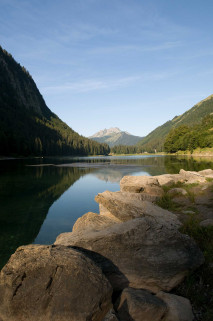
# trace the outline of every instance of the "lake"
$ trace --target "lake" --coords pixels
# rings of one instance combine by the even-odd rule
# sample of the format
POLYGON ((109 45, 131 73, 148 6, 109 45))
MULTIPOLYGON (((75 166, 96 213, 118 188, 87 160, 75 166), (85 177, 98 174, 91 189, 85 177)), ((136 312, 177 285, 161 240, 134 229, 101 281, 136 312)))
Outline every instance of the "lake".
POLYGON ((119 183, 123 176, 128 175, 158 175, 168 173, 178 173, 181 168, 188 170, 202 170, 208 168, 213 168, 213 158, 206 158, 176 157, 156 155, 148 156, 86 157, 43 158, 0 160, 0 268, 6 263, 10 256, 15 251, 18 246, 32 243, 41 244, 52 244, 60 233, 72 231, 72 227, 77 218, 90 211, 98 213, 98 205, 94 200, 95 195, 106 190, 115 191, 119 190, 119 183))

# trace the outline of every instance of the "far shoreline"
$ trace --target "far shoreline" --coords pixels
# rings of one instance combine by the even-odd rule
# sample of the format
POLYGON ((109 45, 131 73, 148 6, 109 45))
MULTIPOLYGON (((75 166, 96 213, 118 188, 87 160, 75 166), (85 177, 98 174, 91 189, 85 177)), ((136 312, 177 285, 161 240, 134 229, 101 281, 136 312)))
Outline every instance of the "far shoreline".
POLYGON ((92 157, 98 157, 96 158, 103 157, 108 157, 137 156, 174 156, 195 157, 205 157, 203 158, 209 157, 213 157, 213 148, 209 148, 207 149, 201 149, 190 152, 189 150, 185 151, 179 151, 174 153, 158 152, 154 153, 150 153, 146 152, 142 153, 127 154, 121 153, 123 154, 110 153, 107 155, 60 155, 42 156, 44 155, 38 156, 0 156, 0 161, 11 160, 24 160, 29 159, 60 158, 65 158, 92 157))

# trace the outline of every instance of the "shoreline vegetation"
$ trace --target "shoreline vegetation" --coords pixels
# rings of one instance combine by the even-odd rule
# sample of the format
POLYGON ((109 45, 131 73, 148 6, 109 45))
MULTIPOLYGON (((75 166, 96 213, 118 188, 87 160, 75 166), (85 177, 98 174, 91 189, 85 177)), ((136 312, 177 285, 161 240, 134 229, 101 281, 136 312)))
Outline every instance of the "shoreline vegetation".
POLYGON ((0 276, 0 319, 11 321, 16 319, 37 321, 41 319, 47 321, 71 320, 81 321, 90 320, 97 321, 140 320, 144 317, 148 320, 181 321, 211 321, 213 316, 212 302, 213 276, 213 212, 213 169, 196 172, 180 170, 179 174, 167 174, 156 176, 125 176, 121 179, 119 192, 106 191, 94 197, 99 206, 100 214, 88 212, 77 220, 71 232, 60 234, 53 245, 29 245, 19 247, 2 270, 0 276))
POLYGON ((146 152, 142 153, 137 153, 127 154, 123 153, 123 154, 110 153, 109 156, 127 156, 144 155, 154 155, 159 156, 157 155, 170 156, 194 156, 209 157, 213 157, 213 148, 206 148, 202 149, 198 148, 199 149, 196 149, 192 152, 188 150, 184 151, 180 151, 173 153, 162 152, 150 153, 146 152))
POLYGON ((206 148, 202 149, 198 148, 192 152, 188 150, 184 151, 180 151, 173 153, 160 152, 152 153, 145 152, 143 153, 137 153, 127 154, 123 153, 119 154, 115 153, 110 153, 106 155, 66 155, 46 156, 27 156, 29 157, 23 156, 10 156, 12 157, 4 156, 0 156, 0 162, 1 160, 5 160, 30 159, 34 159, 53 158, 57 157, 61 158, 65 157, 69 158, 69 157, 73 158, 82 157, 97 157, 118 156, 150 156, 148 155, 154 156, 152 155, 161 156, 177 156, 198 157, 213 157, 213 148, 206 148))
POLYGON ((133 146, 129 146, 119 145, 115 146, 110 149, 110 153, 125 154, 123 153, 129 154, 149 152, 154 153, 164 152, 173 154, 177 153, 184 154, 212 154, 213 148, 213 115, 212 111, 213 95, 205 101, 203 101, 204 105, 207 109, 202 110, 201 105, 198 105, 199 108, 193 108, 181 116, 174 119, 157 128, 149 134, 140 142, 133 146), (197 116, 194 118, 189 116, 193 111, 193 116, 197 116), (198 114, 194 113, 193 110, 197 112, 198 114), (181 117, 183 121, 179 121, 181 117), (194 120, 191 122, 188 120, 194 120), (186 119, 188 119, 187 123, 186 119))

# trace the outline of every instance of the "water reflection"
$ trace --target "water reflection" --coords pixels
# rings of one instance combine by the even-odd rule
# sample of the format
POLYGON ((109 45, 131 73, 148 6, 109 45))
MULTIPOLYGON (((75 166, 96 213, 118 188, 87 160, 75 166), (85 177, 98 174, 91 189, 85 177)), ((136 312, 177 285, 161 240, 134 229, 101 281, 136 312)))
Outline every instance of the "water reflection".
POLYGON ((164 160, 165 168, 166 172, 173 174, 177 173, 182 169, 189 171, 198 171, 203 170, 209 168, 213 169, 213 158, 211 157, 186 157, 181 156, 177 157, 165 157, 164 160))
POLYGON ((94 200, 95 195, 102 192, 106 190, 116 191, 119 190, 119 184, 117 183, 106 182, 98 179, 94 174, 86 174, 85 176, 77 181, 55 202, 53 204, 49 210, 48 214, 36 239, 35 238, 35 243, 44 244, 49 244, 53 242, 59 234, 63 232, 67 232, 72 230, 73 225, 78 218, 84 214, 89 211, 98 213, 98 204, 94 200))
POLYGON ((158 175, 166 173, 177 173, 182 168, 186 170, 202 170, 208 168, 213 168, 212 158, 164 157, 160 156, 130 157, 104 157, 54 158, 1 161, 0 164, 0 266, 4 265, 10 256, 16 249, 19 245, 28 244, 34 242, 44 244, 53 242, 59 233, 72 230, 72 227, 77 218, 89 211, 98 212, 98 206, 94 201, 94 196, 98 193, 108 189, 112 191, 119 190, 119 181, 126 175, 158 175), (70 167, 70 163, 84 163, 79 167, 70 167), (86 164, 100 164, 102 166, 90 167, 86 164), (28 165, 46 165, 48 164, 54 164, 46 166, 25 166, 28 165), (55 166, 61 164, 65 165, 63 167, 55 166))
POLYGON ((3 266, 9 258, 10 254, 14 252, 19 245, 32 243, 39 232, 40 229, 51 205, 77 180, 87 172, 90 170, 80 171, 73 168, 66 169, 56 168, 30 168, 22 167, 2 172, 0 178, 0 265, 3 266))

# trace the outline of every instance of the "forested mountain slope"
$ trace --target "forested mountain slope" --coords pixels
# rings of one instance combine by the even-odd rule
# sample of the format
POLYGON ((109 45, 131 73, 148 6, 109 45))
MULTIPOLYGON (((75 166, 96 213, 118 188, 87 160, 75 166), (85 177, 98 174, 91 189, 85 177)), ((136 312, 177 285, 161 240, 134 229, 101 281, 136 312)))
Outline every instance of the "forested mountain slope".
POLYGON ((170 131, 165 140, 164 147, 165 151, 169 153, 174 153, 180 151, 184 151, 188 150, 192 152, 197 148, 213 148, 213 112, 203 118, 201 123, 191 126, 183 125, 176 127, 170 131))
POLYGON ((201 123, 202 119, 206 116, 213 112, 213 94, 197 104, 193 107, 181 115, 175 117, 171 120, 158 127, 139 142, 138 142, 137 146, 142 150, 147 151, 154 151, 155 149, 162 152, 165 139, 170 130, 177 127, 181 125, 186 125, 190 126, 201 123))
POLYGON ((109 147, 105 144, 100 144, 78 134, 56 116, 47 106, 35 83, 27 70, 15 61, 11 55, 0 47, 0 154, 5 156, 10 155, 76 155, 99 154, 105 154, 109 152, 109 147))

